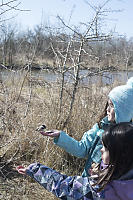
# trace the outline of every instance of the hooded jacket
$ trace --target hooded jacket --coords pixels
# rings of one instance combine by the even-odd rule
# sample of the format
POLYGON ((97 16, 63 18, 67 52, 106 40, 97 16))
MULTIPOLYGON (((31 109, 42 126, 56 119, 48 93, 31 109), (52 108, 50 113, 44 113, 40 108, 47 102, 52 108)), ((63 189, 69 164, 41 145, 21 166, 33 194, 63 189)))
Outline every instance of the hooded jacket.
MULTIPOLYGON (((60 135, 58 138, 54 138, 54 143, 62 148, 67 152, 77 157, 83 158, 87 157, 87 159, 84 170, 82 176, 88 176, 88 170, 93 162, 98 163, 101 161, 101 154, 100 149, 102 148, 101 139, 102 134, 105 128, 110 124, 107 118, 106 116, 101 122, 101 126, 102 128, 100 129, 97 123, 91 129, 84 133, 82 138, 80 142, 69 136, 69 135, 62 131, 61 130, 60 135)), ((130 121, 133 117, 133 77, 132 77, 127 81, 126 85, 122 85, 114 88, 115 89, 112 89, 108 96, 112 101, 114 106, 115 114, 115 119, 116 123, 123 122, 130 122, 130 121)))
POLYGON ((43 165, 38 163, 32 163, 27 169, 25 173, 31 177, 47 190, 52 193, 57 197, 61 199, 68 200, 120 200, 133 200, 133 169, 123 176, 118 180, 115 180, 108 184, 102 192, 98 193, 97 191, 99 187, 97 185, 95 186, 91 186, 94 182, 92 177, 86 178, 88 177, 74 176, 67 176, 59 173, 54 170, 43 165))

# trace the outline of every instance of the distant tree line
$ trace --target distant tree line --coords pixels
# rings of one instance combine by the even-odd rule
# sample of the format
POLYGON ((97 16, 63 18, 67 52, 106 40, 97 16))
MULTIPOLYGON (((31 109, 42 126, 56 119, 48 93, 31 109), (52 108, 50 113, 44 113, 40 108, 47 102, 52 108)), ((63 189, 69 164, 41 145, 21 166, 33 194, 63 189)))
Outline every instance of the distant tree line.
MULTIPOLYGON (((80 45, 81 38, 74 35, 69 35, 65 33, 61 33, 59 30, 55 32, 48 28, 41 25, 36 26, 33 30, 28 30, 24 32, 19 32, 15 26, 9 24, 1 27, 0 32, 0 63, 6 66, 19 66, 17 67, 23 66, 29 63, 33 65, 39 65, 45 67, 45 66, 54 67, 59 67, 59 65, 63 65, 64 60, 64 56, 65 56, 67 52, 68 44, 69 42, 69 51, 67 55, 67 60, 65 64, 66 66, 70 66, 72 61, 76 58, 76 50, 78 50, 80 45)), ((133 37, 128 40, 124 37, 120 37, 114 38, 114 37, 102 40, 96 39, 92 37, 91 39, 84 42, 84 46, 82 56, 83 64, 81 60, 81 65, 83 68, 100 67, 113 67, 125 69, 128 67, 133 67, 133 37)))
POLYGON ((81 23, 78 27, 66 24, 64 20, 59 16, 58 17, 59 22, 58 27, 49 26, 51 24, 45 25, 41 24, 36 26, 33 30, 28 29, 25 31, 19 31, 19 28, 15 25, 13 23, 11 24, 9 15, 10 11, 27 11, 25 10, 21 10, 20 7, 21 2, 18 2, 18 0, 10 0, 6 1, 2 0, 0 6, 0 64, 6 67, 24 67, 28 66, 36 67, 51 68, 59 71, 64 77, 65 70, 69 68, 74 69, 75 75, 75 79, 78 80, 79 70, 86 68, 91 69, 95 68, 99 70, 108 69, 123 69, 127 70, 133 67, 133 37, 127 40, 126 37, 114 37, 112 33, 105 34, 105 28, 103 25, 104 16, 113 11, 106 9, 106 4, 108 4, 110 0, 105 0, 105 2, 98 6, 93 6, 86 2, 87 6, 91 7, 94 13, 93 18, 88 20, 88 23, 81 23), (5 19, 5 12, 7 17, 5 19))

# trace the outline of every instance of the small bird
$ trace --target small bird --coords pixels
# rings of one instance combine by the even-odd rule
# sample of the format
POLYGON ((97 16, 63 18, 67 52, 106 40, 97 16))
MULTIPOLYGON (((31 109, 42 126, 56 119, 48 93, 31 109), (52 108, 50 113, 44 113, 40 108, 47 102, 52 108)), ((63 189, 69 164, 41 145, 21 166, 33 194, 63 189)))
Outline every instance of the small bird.
POLYGON ((38 132, 43 131, 46 129, 46 125, 42 125, 36 129, 36 131, 40 131, 38 132))

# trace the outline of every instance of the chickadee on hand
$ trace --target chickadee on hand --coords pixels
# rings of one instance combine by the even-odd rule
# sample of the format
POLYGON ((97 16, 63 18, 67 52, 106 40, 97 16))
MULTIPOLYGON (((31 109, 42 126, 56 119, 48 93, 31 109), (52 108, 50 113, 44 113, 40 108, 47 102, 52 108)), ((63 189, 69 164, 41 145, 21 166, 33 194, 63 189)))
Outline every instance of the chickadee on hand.
POLYGON ((40 131, 38 132, 43 131, 46 129, 46 125, 42 125, 36 129, 36 131, 40 131))

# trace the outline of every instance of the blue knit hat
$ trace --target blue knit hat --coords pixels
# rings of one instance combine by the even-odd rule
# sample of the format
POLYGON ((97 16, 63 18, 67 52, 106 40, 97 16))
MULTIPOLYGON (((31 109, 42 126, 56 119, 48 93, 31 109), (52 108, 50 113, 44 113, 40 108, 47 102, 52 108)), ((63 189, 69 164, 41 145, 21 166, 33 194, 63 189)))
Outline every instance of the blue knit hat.
POLYGON ((115 114, 115 119, 116 123, 125 122, 129 122, 133 117, 133 77, 132 77, 127 81, 126 85, 122 85, 114 88, 115 89, 112 89, 108 96, 111 100, 114 106, 115 114))

